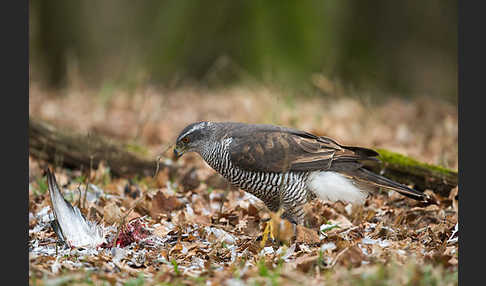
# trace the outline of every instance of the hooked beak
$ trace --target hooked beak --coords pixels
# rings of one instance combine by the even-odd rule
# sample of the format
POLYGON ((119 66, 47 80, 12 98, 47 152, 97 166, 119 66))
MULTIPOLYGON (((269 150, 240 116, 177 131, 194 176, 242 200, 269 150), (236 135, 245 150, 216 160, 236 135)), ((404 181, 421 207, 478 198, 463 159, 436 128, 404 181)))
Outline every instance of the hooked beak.
POLYGON ((184 153, 184 150, 180 148, 177 146, 176 146, 173 151, 174 151, 174 154, 176 157, 177 158, 181 157, 184 153))

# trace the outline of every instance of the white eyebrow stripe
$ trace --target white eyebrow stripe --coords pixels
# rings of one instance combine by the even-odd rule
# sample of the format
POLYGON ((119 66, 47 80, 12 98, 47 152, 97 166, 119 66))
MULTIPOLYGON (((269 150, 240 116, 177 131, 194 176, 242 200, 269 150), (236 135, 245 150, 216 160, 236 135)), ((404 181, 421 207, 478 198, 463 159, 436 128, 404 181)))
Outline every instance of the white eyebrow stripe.
POLYGON ((205 122, 201 122, 201 123, 194 126, 189 130, 183 134, 183 135, 179 137, 182 138, 183 138, 194 131, 197 130, 204 128, 205 122))

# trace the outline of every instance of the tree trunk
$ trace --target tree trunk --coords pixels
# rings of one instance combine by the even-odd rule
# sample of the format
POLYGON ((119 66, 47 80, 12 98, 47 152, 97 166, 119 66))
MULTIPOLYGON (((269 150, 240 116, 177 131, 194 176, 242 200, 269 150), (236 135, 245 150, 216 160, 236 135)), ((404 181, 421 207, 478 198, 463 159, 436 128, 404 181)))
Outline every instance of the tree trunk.
MULTIPOLYGON (((30 117, 29 120, 29 152, 31 156, 70 168, 97 168, 101 160, 108 165, 113 175, 118 176, 130 176, 134 175, 149 176, 153 176, 156 169, 156 162, 129 151, 120 144, 109 142, 105 139, 96 135, 83 135, 59 130, 52 126, 40 120, 30 117)), ((160 168, 164 168, 165 165, 161 163, 160 168)))

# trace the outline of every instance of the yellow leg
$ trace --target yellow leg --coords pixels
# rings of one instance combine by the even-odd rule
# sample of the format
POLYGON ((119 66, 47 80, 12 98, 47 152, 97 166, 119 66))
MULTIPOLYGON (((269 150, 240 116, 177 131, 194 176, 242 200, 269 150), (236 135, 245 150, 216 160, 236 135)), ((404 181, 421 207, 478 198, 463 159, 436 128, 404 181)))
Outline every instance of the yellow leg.
POLYGON ((273 223, 273 218, 272 218, 266 222, 266 225, 263 233, 261 242, 260 244, 262 248, 265 247, 266 241, 267 241, 269 236, 273 239, 271 240, 275 240, 274 230, 273 223))

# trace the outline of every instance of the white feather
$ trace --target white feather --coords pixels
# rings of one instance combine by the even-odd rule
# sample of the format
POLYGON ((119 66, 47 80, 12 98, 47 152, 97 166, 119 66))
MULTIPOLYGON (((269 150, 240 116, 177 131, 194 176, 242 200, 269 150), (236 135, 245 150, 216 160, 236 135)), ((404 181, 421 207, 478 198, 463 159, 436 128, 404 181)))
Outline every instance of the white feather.
POLYGON ((336 202, 338 200, 346 203, 359 204, 363 204, 367 196, 367 192, 358 188, 351 180, 336 172, 326 171, 317 171, 310 174, 307 181, 307 185, 310 191, 316 194, 318 198, 324 201, 336 202))
POLYGON ((69 204, 63 197, 53 175, 53 181, 48 180, 48 187, 51 201, 54 213, 62 233, 67 244, 71 247, 91 247, 95 248, 104 242, 105 242, 103 230, 100 226, 95 223, 85 219, 78 208, 69 204))

